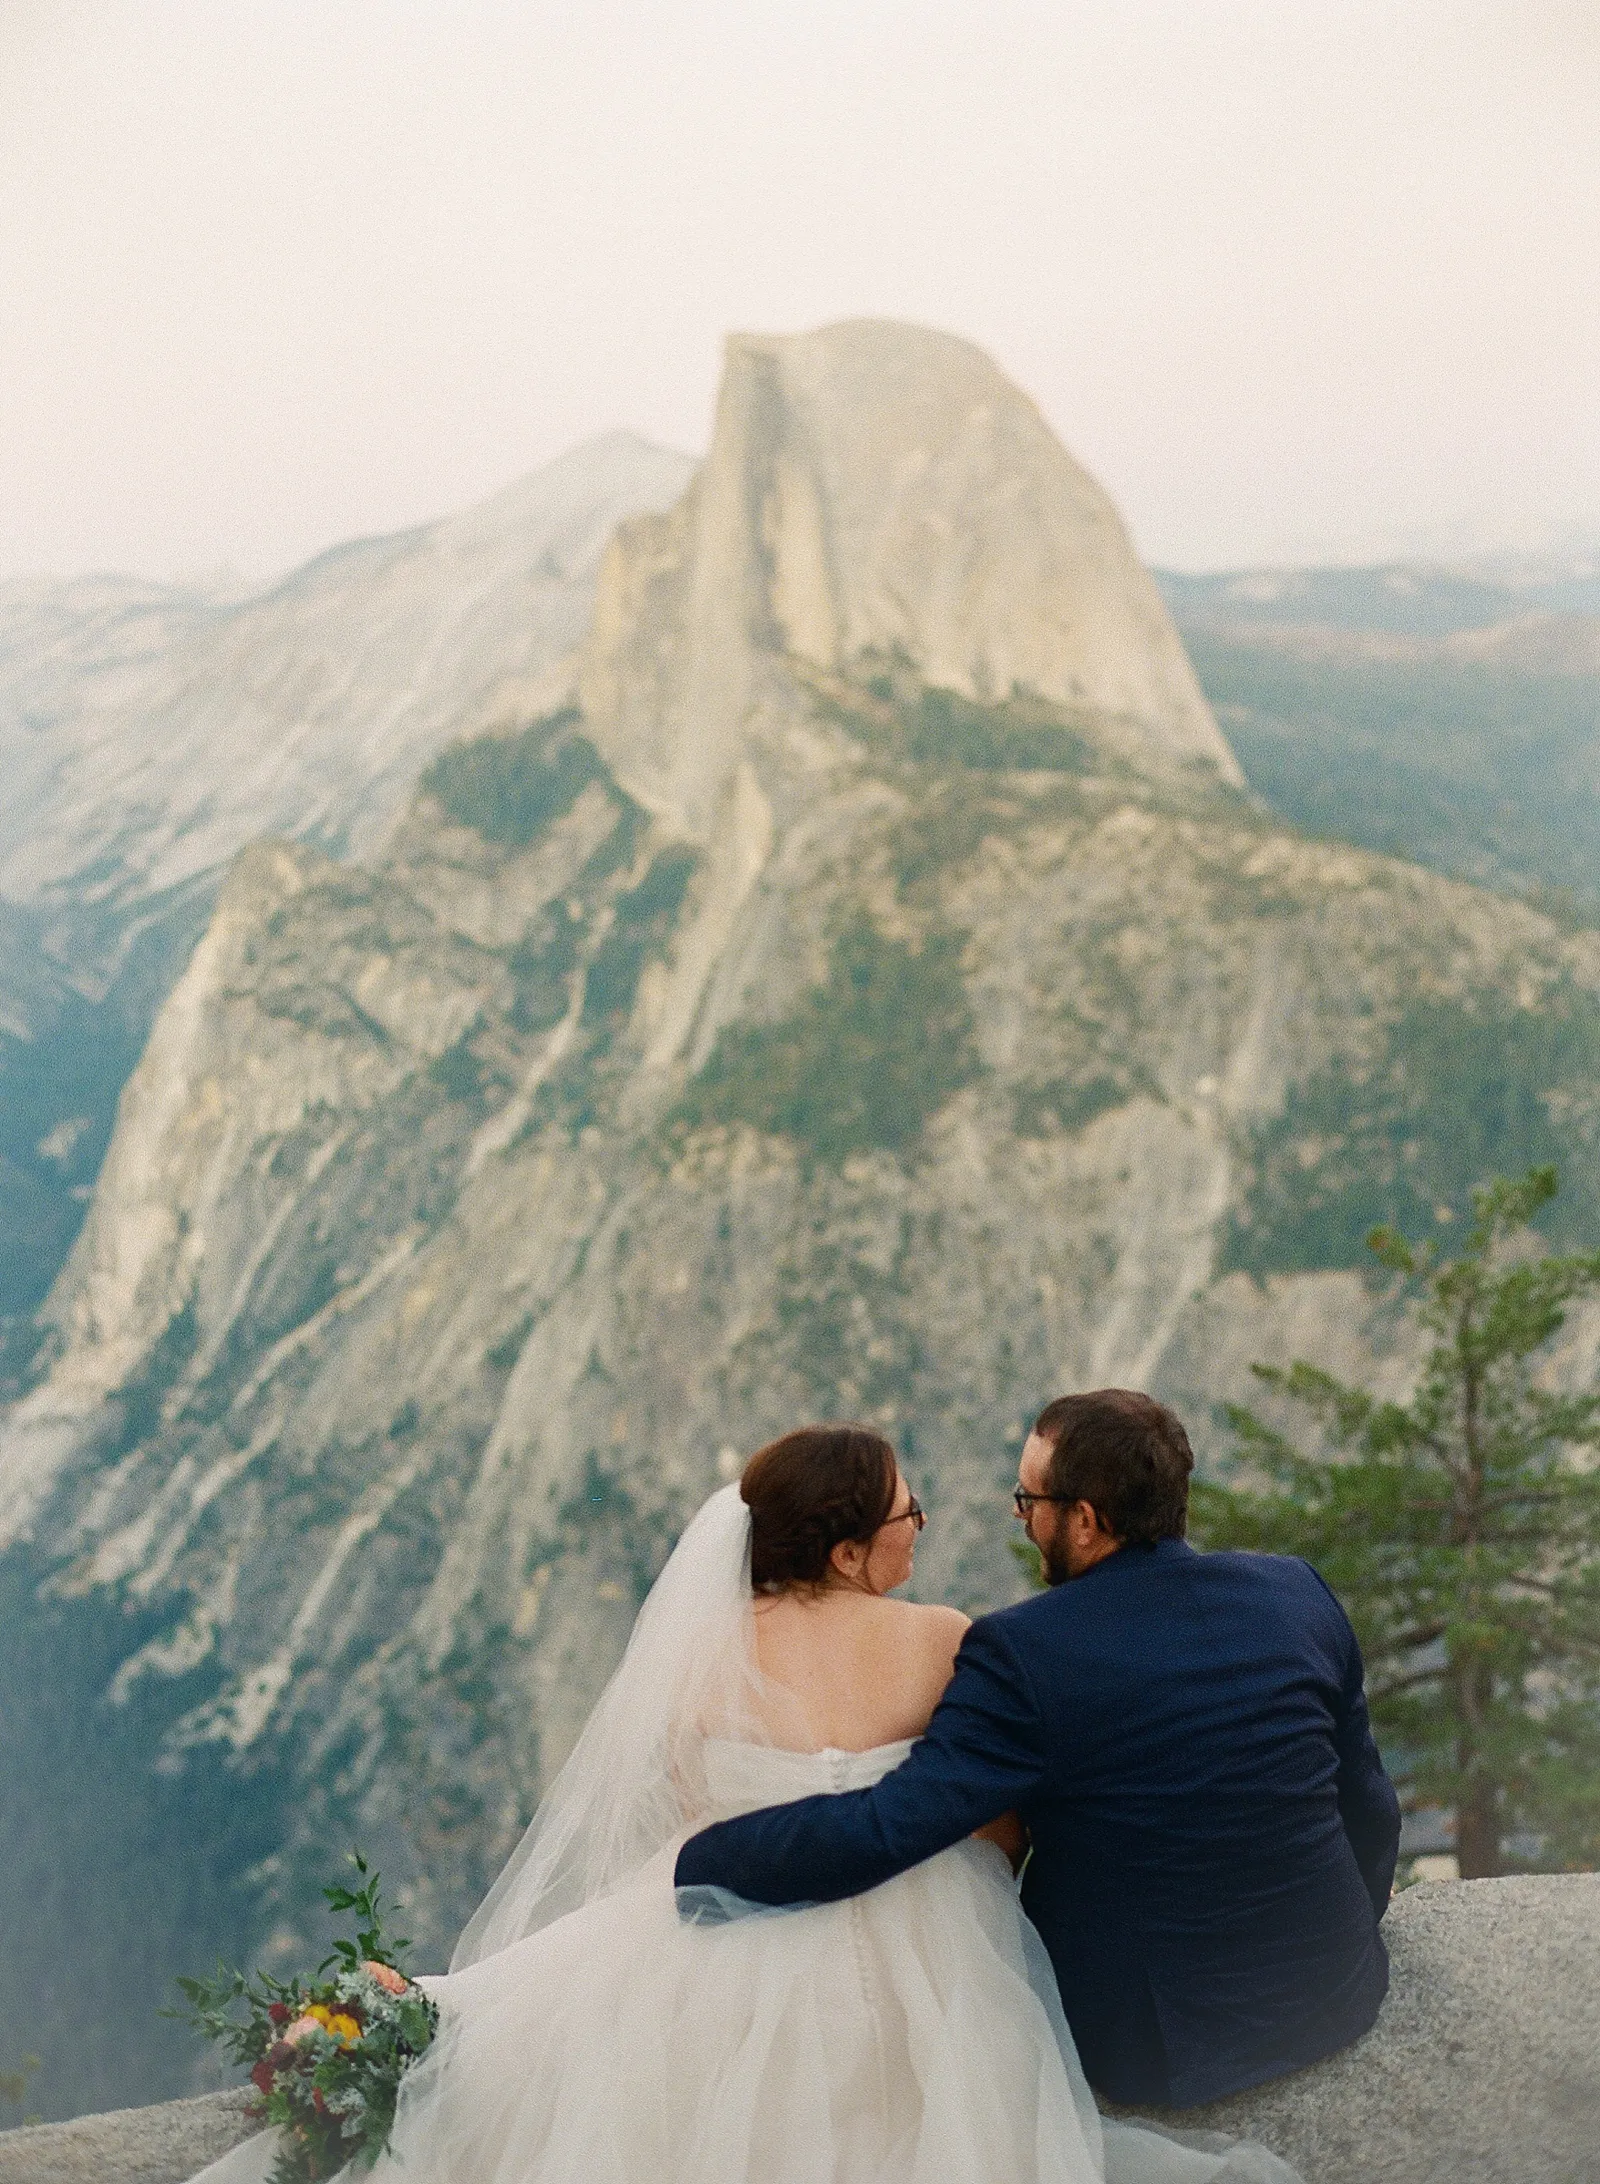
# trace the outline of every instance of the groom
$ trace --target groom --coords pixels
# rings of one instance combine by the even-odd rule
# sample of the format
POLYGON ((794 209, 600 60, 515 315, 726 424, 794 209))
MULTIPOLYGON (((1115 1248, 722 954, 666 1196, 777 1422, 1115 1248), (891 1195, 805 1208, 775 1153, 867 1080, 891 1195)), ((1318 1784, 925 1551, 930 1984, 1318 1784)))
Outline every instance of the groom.
POLYGON ((972 1625, 931 1725, 905 1761, 873 1788, 766 1809, 709 1827, 684 1845, 675 1872, 680 1889, 713 1886, 766 1906, 834 1901, 876 1886, 1014 1809, 1032 1835, 1022 1901, 1047 1947, 1086 2073, 1101 2094, 1128 2105, 1192 2106, 1272 2078, 1341 2048, 1372 2024, 1388 1983, 1380 1928, 1399 1848, 1399 1807, 1370 1733, 1358 1645, 1340 1604, 1309 1564, 1285 1557, 1194 1551, 1184 1539, 1192 1452, 1177 1416, 1146 1395, 1113 1389, 1060 1398, 1041 1413, 1023 1449, 1015 1501, 1044 1563, 1050 1590, 972 1625))

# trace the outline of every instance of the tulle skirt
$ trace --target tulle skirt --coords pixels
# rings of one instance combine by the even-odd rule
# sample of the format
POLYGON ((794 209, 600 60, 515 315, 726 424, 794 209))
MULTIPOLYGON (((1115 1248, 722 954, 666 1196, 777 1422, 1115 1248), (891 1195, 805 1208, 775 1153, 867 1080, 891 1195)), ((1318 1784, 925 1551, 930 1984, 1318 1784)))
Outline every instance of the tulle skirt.
MULTIPOLYGON (((1020 1910, 1006 1860, 992 1844, 971 1841, 848 1903, 692 1925, 679 1918, 669 1851, 627 1886, 465 1970, 424 1982, 442 2008, 438 2039, 404 2082, 394 2139, 376 2175, 395 2184, 1102 2184, 1296 2184, 1293 2172, 1263 2149, 1101 2120, 1081 2071, 1042 1946, 1020 1910)), ((202 2172, 204 2184, 255 2184, 269 2173, 273 2149, 264 2137, 202 2172)))

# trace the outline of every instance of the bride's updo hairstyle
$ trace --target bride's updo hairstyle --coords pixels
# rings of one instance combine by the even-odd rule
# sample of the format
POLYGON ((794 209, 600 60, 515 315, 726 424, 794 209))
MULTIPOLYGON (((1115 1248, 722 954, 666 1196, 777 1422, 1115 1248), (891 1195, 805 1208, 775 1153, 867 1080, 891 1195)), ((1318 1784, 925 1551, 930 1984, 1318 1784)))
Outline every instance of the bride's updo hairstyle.
POLYGON ((751 1579, 755 1592, 776 1593, 791 1587, 821 1586, 830 1575, 832 1548, 844 1542, 868 1542, 890 1515, 897 1488, 897 1459, 892 1445, 880 1435, 858 1424, 799 1428, 771 1442, 751 1457, 741 1476, 740 1493, 751 1512, 751 1579))

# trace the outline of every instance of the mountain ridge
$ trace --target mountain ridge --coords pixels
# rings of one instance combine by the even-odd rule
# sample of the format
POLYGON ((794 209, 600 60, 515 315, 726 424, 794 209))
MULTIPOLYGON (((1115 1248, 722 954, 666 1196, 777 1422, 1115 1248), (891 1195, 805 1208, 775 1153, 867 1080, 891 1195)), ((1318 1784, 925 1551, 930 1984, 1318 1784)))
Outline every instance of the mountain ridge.
POLYGON ((0 750, 10 789, 0 819, 0 995, 8 995, 0 1051, 0 1394, 29 1346, 26 1319, 61 1262, 110 1135, 117 1093, 164 997, 200 933, 225 864, 250 838, 279 831, 339 851, 371 849, 398 815, 420 770, 445 742, 560 695, 588 617, 600 554, 619 516, 677 497, 694 463, 621 432, 586 443, 470 510, 381 538, 350 542, 261 587, 206 592, 112 576, 0 586, 0 750))
POLYGON ((1367 569, 1278 570, 1159 579, 1200 677, 1256 788, 1281 815, 1311 831, 1414 857, 1440 871, 1539 900, 1566 920, 1600 924, 1600 581, 1580 566, 1519 573, 1397 565, 1367 569))
POLYGON ((984 704, 1019 693, 1096 716, 1103 733, 1126 720, 1125 741, 1143 757, 1198 761, 1236 785, 1242 778, 1109 498, 1068 456, 1035 408, 978 349, 951 336, 873 321, 850 321, 801 336, 730 336, 711 447, 693 484, 673 511, 622 525, 606 557, 579 680, 580 701, 597 742, 628 789, 699 838, 708 834, 716 800, 735 766, 746 712, 757 703, 762 659, 786 656, 825 672, 897 661, 922 681, 984 704))
POLYGON ((92 632, 88 680, 79 694, 69 631, 15 632, 0 680, 0 732, 13 765, 46 757, 50 782, 17 795, 0 830, 0 894, 24 903, 105 864, 108 843, 118 863, 96 884, 100 899, 122 888, 153 894, 197 877, 256 835, 288 828, 359 848, 373 846, 426 758, 463 722, 488 726, 496 706, 560 693, 548 680, 584 633, 595 564, 618 518, 653 498, 676 499, 694 464, 620 432, 585 444, 471 510, 398 533, 344 543, 240 599, 166 591, 107 605, 114 617, 166 609, 185 618, 176 659, 163 629, 108 667, 103 631, 92 632), (215 760, 209 746, 224 724, 236 743, 251 715, 250 734, 292 761, 241 772, 232 743, 215 760), (341 577, 375 566, 388 583, 345 605, 341 577), (158 688, 128 684, 126 669, 145 658, 161 668, 158 688), (350 672, 365 653, 391 680, 363 685, 350 672), (324 628, 315 617, 330 608, 346 620, 324 628), (432 563, 455 571, 453 583, 439 584, 432 563), (117 744, 133 733, 132 769, 117 744), (315 748, 334 728, 344 747, 315 748))

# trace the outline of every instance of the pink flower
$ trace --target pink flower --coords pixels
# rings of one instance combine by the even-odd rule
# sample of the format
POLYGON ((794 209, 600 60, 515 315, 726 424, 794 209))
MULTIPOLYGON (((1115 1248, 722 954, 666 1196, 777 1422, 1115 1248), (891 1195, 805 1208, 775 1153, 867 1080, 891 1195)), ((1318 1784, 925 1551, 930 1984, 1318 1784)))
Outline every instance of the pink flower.
POLYGON ((318 2020, 308 2015, 302 2015, 291 2023, 284 2029, 283 2038, 286 2043, 296 2044, 309 2034, 323 2029, 318 2020))
POLYGON ((393 1967, 373 1960, 369 1960, 362 1963, 360 1968, 388 1993, 397 1997, 405 1994, 409 1988, 409 1982, 393 1967))

